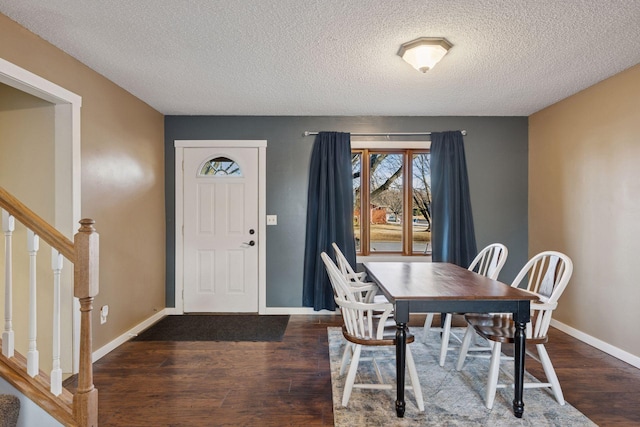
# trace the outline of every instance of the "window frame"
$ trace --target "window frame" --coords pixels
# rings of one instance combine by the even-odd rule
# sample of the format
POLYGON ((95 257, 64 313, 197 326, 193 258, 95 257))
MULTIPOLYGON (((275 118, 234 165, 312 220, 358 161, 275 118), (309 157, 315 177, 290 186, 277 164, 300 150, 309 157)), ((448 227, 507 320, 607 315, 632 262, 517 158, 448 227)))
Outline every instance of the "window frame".
POLYGON ((413 201, 412 197, 413 185, 413 154, 421 154, 430 153, 430 141, 396 141, 392 142, 386 141, 359 141, 351 143, 351 154, 360 153, 361 157, 360 172, 360 249, 357 253, 357 257, 364 257, 381 255, 386 256, 414 257, 419 256, 430 256, 432 251, 428 249, 423 252, 413 252, 413 201), (402 154, 403 158, 403 171, 402 176, 403 198, 402 227, 402 240, 401 251, 396 252, 384 251, 378 251, 372 252, 370 246, 370 209, 364 209, 363 206, 370 206, 370 173, 368 160, 371 153, 402 154))
MULTIPOLYGON (((242 178, 244 175, 240 163, 234 159, 228 156, 222 155, 218 155, 203 162, 199 167, 197 176, 200 178, 217 178, 215 179, 242 178), (209 174, 203 173, 203 169, 215 161, 224 162, 228 162, 237 167, 237 173, 229 174, 225 172, 220 174, 216 172, 209 174)), ((211 165, 211 170, 215 170, 214 169, 211 165)))

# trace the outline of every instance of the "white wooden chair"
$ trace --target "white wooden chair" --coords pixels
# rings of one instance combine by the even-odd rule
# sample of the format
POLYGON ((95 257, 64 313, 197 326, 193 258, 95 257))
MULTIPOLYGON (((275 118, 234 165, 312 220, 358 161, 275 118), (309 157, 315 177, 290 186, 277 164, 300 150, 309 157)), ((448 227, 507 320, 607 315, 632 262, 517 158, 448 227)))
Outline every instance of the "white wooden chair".
MULTIPOLYGON (((566 287, 572 274, 573 266, 571 259, 564 254, 553 251, 546 251, 535 256, 526 264, 514 280, 512 286, 521 287, 537 295, 539 300, 531 303, 531 322, 527 324, 526 335, 526 354, 541 363, 548 383, 525 383, 524 388, 550 387, 559 404, 564 405, 563 394, 555 371, 544 345, 548 340, 548 331, 553 311, 557 306, 558 300, 566 287), (537 357, 530 349, 533 344, 537 351, 537 357)), ((467 314, 466 318, 468 325, 463 341, 456 369, 461 370, 468 352, 473 336, 478 335, 488 340, 491 346, 486 348, 491 354, 485 401, 487 408, 492 409, 497 388, 506 386, 498 384, 500 361, 509 358, 501 354, 502 344, 513 344, 515 329, 511 314, 495 314, 491 315, 467 314)))
POLYGON ((356 272, 349 262, 346 257, 335 242, 333 242, 332 245, 336 258, 337 265, 342 273, 349 281, 366 282, 366 272, 356 272))
MULTIPOLYGON (((496 280, 507 259, 508 251, 505 245, 499 243, 495 243, 487 246, 477 255, 467 269, 492 279, 496 280)), ((444 321, 442 322, 442 327, 436 327, 432 326, 434 313, 428 313, 425 322, 423 330, 423 336, 425 343, 430 332, 436 332, 441 333, 441 348, 439 360, 440 366, 444 366, 445 361, 448 350, 452 349, 449 344, 452 337, 461 344, 462 338, 451 332, 451 328, 453 313, 446 313, 444 321)))
POLYGON ((335 255, 337 265, 348 283, 359 298, 358 299, 359 301, 368 302, 377 302, 379 303, 388 302, 384 295, 378 294, 378 287, 376 283, 366 281, 366 272, 356 272, 336 243, 334 241, 332 245, 335 255))
MULTIPOLYGON (((358 301, 354 295, 352 289, 339 269, 324 251, 321 255, 334 290, 336 303, 340 309, 344 323, 342 330, 344 336, 347 341, 347 346, 343 355, 341 364, 340 375, 344 374, 348 363, 349 367, 345 383, 342 401, 342 406, 347 407, 353 388, 380 389, 393 389, 395 385, 385 383, 381 372, 376 362, 375 353, 383 346, 391 346, 395 348, 395 338, 396 328, 395 323, 390 317, 393 311, 393 305, 389 303, 370 303, 358 301), (371 360, 379 383, 354 383, 360 360, 371 360), (371 358, 360 357, 363 349, 370 350, 372 354, 371 358)), ((406 387, 413 390, 419 411, 424 411, 424 402, 416 368, 409 345, 406 349, 406 364, 409 374, 411 385, 406 387)), ((408 334, 407 339, 407 345, 415 340, 413 335, 408 334)))

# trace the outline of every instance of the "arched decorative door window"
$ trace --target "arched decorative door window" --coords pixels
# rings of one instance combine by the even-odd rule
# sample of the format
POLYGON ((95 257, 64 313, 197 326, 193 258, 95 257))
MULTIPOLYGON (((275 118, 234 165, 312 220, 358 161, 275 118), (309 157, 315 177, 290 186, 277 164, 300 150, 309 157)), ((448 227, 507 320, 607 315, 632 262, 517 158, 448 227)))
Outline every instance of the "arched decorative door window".
POLYGON ((241 169, 238 163, 233 160, 223 156, 219 156, 205 162, 200 169, 198 176, 204 176, 211 177, 209 176, 226 177, 239 177, 243 176, 241 169))

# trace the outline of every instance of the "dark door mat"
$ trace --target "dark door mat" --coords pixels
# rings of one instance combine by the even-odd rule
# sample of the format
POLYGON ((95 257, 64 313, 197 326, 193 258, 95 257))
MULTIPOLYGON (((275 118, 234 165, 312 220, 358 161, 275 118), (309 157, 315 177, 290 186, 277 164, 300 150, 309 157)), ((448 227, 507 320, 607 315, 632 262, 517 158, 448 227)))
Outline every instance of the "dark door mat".
POLYGON ((172 315, 164 318, 139 334, 133 341, 281 341, 288 323, 289 315, 172 315))

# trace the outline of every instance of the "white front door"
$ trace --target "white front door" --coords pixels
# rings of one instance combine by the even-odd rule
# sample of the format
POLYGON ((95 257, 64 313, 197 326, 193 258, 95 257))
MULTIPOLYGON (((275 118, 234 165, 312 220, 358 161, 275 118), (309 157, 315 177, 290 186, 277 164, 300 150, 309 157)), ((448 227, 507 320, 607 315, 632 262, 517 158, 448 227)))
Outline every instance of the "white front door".
POLYGON ((184 202, 184 244, 183 249, 184 271, 184 312, 258 312, 258 195, 258 148, 207 147, 207 148, 184 148, 183 188, 184 202))

